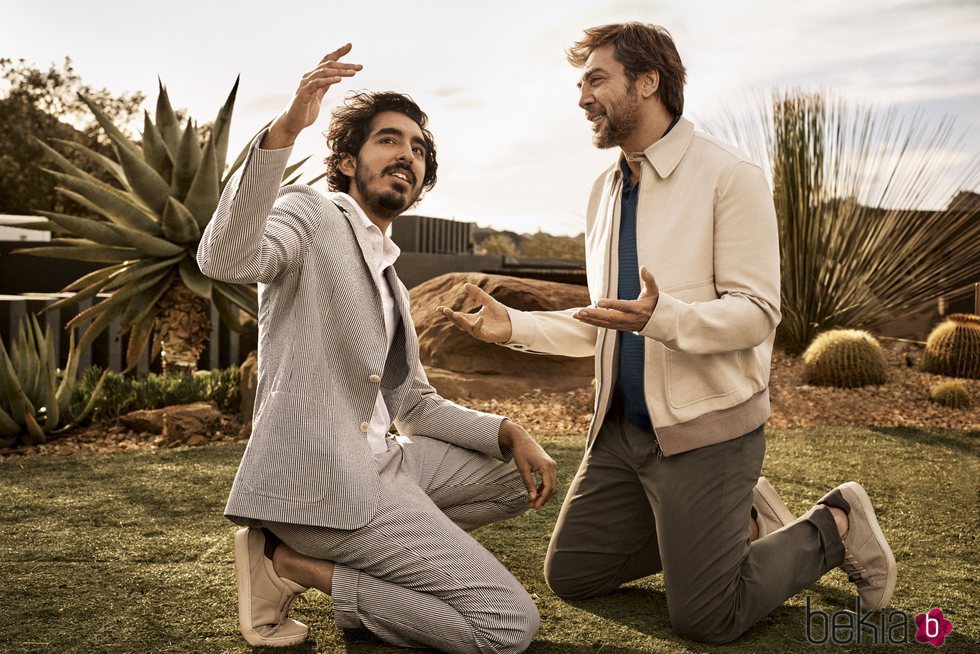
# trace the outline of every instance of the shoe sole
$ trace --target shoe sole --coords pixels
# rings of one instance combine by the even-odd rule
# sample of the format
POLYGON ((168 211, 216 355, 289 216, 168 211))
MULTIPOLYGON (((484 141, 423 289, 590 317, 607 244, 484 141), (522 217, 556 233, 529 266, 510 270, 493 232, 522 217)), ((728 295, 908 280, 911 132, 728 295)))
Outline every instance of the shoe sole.
POLYGON ((284 647, 303 643, 307 638, 307 633, 295 636, 269 638, 261 636, 249 626, 251 615, 251 593, 248 538, 250 529, 245 528, 236 532, 234 542, 235 566, 239 613, 239 622, 240 632, 248 643, 253 646, 278 647, 284 647))
MULTIPOLYGON (((867 609, 878 612, 888 606, 897 582, 897 565, 891 549, 879 524, 871 500, 864 488, 856 482, 849 482, 842 485, 842 489, 847 488, 855 497, 859 508, 869 518, 868 522, 876 541, 882 549, 886 557, 886 569, 887 575, 885 589, 878 606, 867 609)), ((854 510, 852 498, 845 497, 854 510)))
POLYGON ((781 528, 795 521, 796 518, 782 500, 778 494, 765 477, 759 477, 758 483, 755 487, 755 496, 765 503, 769 510, 781 524, 781 528))

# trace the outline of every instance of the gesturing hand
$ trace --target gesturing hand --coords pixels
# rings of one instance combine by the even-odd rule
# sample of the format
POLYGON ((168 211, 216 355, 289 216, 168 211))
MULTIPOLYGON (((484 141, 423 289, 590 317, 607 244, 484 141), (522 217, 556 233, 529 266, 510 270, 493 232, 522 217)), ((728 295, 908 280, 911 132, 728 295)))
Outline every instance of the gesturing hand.
POLYGON ((556 490, 557 467, 554 461, 526 430, 509 420, 504 420, 501 424, 498 441, 501 447, 508 447, 512 450, 513 461, 519 472, 528 491, 528 503, 531 508, 539 508, 547 502, 556 490), (540 483, 535 485, 534 473, 539 475, 540 483))
POLYGON ((455 311, 445 306, 439 306, 438 310, 445 316, 451 319, 459 329, 482 341, 492 343, 507 343, 512 337, 512 328, 510 318, 504 305, 475 285, 468 283, 463 287, 468 296, 482 305, 481 309, 475 314, 471 314, 455 311))
POLYGON ((301 131, 315 122, 319 114, 323 97, 329 88, 346 77, 352 77, 364 67, 360 64, 343 63, 338 61, 352 50, 352 44, 348 43, 325 56, 315 68, 304 75, 288 109, 276 119, 261 146, 267 149, 276 149, 291 145, 301 131))
POLYGON ((644 265, 640 267, 640 276, 643 286, 640 294, 636 300, 624 300, 604 299, 597 301, 597 308, 582 309, 572 316, 582 322, 599 327, 631 332, 639 332, 647 325, 659 299, 659 289, 653 275, 644 265))

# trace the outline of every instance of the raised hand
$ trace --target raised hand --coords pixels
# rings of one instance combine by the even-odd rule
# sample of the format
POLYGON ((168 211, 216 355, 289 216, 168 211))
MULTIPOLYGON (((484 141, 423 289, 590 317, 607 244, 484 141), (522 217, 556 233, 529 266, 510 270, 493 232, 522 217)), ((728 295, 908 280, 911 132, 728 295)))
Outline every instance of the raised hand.
POLYGON ((510 318, 504 305, 475 285, 468 283, 463 287, 468 296, 482 305, 481 309, 475 314, 471 314, 455 311, 445 306, 439 306, 438 310, 449 319, 461 330, 482 341, 492 343, 505 343, 511 340, 512 334, 512 328, 510 318))
POLYGON ((643 286, 640 294, 636 300, 626 300, 604 299, 599 300, 596 307, 579 310, 572 316, 580 321, 597 327, 632 332, 640 332, 646 326, 650 319, 659 299, 659 288, 652 273, 645 266, 641 266, 640 275, 643 286))
POLYGON ((276 119, 261 145, 264 149, 276 149, 292 145, 299 133, 314 123, 319 115, 323 97, 329 88, 344 78, 353 76, 364 67, 360 64, 343 63, 339 60, 351 51, 353 45, 348 43, 325 56, 315 68, 304 75, 288 109, 276 119))

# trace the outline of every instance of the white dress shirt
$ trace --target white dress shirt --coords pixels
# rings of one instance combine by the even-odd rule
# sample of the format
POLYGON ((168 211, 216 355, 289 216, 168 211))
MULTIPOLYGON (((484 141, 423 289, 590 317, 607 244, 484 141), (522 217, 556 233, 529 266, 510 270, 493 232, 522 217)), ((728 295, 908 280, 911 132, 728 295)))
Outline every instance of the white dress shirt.
MULTIPOLYGON (((400 254, 398 246, 370 220, 355 200, 348 195, 343 194, 355 208, 372 247, 374 258, 372 271, 380 289, 387 340, 386 358, 391 347, 397 327, 396 316, 396 304, 392 291, 383 272, 386 268, 394 263, 400 254)), ((367 437, 373 453, 378 455, 387 451, 388 445, 386 437, 391 423, 391 419, 379 387, 367 437)))

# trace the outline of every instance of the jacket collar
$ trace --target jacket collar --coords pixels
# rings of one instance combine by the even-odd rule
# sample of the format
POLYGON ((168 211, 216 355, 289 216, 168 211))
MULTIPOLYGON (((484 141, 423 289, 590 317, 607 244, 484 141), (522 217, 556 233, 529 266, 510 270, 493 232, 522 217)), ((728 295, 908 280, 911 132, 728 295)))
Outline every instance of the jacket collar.
POLYGON ((667 178, 677 166, 689 148, 694 135, 694 124, 681 116, 672 129, 662 138, 652 144, 641 153, 632 154, 629 158, 644 157, 649 161, 661 178, 667 178))

